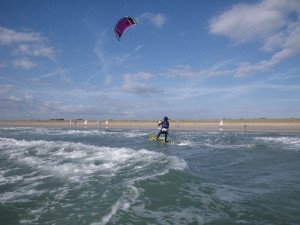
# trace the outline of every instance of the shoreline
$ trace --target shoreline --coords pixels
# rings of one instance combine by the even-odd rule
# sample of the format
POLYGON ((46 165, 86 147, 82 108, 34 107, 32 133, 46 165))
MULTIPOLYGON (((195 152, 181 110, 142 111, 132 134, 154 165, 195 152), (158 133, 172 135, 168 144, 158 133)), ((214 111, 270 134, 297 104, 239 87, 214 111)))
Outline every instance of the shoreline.
MULTIPOLYGON (((253 131, 263 131, 270 132, 274 131, 281 132, 300 132, 300 119, 247 119, 243 120, 223 120, 223 124, 222 129, 219 125, 220 121, 216 120, 183 120, 178 122, 171 120, 170 123, 170 130, 212 131, 245 131, 249 132, 253 131)), ((96 120, 88 120, 86 127, 84 124, 84 120, 76 120, 76 126, 75 124, 75 120, 71 122, 67 120, 17 120, 13 121, 0 121, 0 127, 6 126, 10 126, 31 127, 53 127, 86 128, 101 128, 124 129, 157 129, 157 121, 151 120, 110 120, 106 126, 105 121, 103 121, 98 124, 96 120)))

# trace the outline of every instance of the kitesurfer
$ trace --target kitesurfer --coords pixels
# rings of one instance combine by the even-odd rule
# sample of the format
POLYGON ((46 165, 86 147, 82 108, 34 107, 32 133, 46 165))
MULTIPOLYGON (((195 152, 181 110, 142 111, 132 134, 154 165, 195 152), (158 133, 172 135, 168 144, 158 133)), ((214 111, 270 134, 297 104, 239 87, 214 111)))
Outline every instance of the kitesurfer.
POLYGON ((165 116, 163 120, 164 121, 159 121, 158 124, 158 126, 161 126, 161 128, 157 136, 157 140, 159 138, 161 134, 164 134, 165 136, 165 142, 167 142, 167 138, 169 126, 169 124, 168 120, 169 120, 167 116, 165 116))

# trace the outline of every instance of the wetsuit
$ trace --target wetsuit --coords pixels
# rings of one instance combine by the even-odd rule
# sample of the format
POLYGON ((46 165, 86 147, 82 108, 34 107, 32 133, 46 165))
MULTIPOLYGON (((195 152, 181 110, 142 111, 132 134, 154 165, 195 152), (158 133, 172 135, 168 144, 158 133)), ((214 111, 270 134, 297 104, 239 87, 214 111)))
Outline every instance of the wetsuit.
POLYGON ((159 127, 161 125, 162 126, 157 136, 157 138, 159 138, 161 134, 165 134, 165 142, 167 142, 167 138, 169 126, 169 122, 166 120, 163 121, 158 124, 159 127))

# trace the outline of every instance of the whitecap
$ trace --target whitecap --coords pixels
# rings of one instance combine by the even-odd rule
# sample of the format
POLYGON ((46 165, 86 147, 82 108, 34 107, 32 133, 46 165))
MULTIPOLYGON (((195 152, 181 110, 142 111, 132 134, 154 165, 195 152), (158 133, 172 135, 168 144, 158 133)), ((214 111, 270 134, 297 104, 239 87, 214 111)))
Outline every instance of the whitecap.
POLYGON ((186 140, 179 142, 178 145, 181 146, 194 146, 195 145, 192 141, 188 140, 186 140))
POLYGON ((286 149, 297 151, 300 151, 300 138, 298 137, 256 137, 255 140, 265 142, 263 143, 270 144, 279 144, 283 146, 285 146, 286 149))
MULTIPOLYGON (((136 183, 140 181, 149 179, 166 174, 171 170, 183 170, 187 167, 187 163, 182 159, 176 156, 168 156, 161 152, 150 151, 144 148, 138 150, 125 147, 115 147, 97 146, 88 144, 62 141, 30 140, 19 140, 12 138, 0 138, 1 155, 5 158, 8 163, 20 168, 26 168, 30 172, 23 171, 24 174, 13 175, 10 177, 4 176, 11 170, 8 169, 0 174, 0 179, 7 184, 12 183, 16 183, 18 187, 0 194, 0 202, 4 204, 18 202, 30 202, 35 197, 39 197, 45 194, 49 194, 59 200, 63 200, 74 188, 78 189, 83 188, 90 183, 96 181, 98 187, 104 187, 103 193, 103 198, 108 198, 109 194, 104 191, 109 185, 111 181, 114 186, 115 179, 119 181, 121 185, 118 194, 122 193, 111 206, 110 212, 102 217, 100 224, 104 224, 108 221, 120 210, 128 211, 140 194, 140 190, 135 187, 136 183), (44 185, 49 181, 53 187, 49 188, 44 185), (63 187, 55 186, 55 184, 63 183, 63 187), (108 197, 104 197, 107 193, 108 197)), ((82 192, 82 197, 95 195, 95 190, 89 190, 90 193, 82 192)), ((51 202, 52 205, 46 208, 55 207, 56 202, 51 202)), ((26 223, 26 219, 18 222, 26 223)), ((37 212, 41 209, 36 208, 37 212)), ((99 189, 97 193, 99 196, 99 189)))

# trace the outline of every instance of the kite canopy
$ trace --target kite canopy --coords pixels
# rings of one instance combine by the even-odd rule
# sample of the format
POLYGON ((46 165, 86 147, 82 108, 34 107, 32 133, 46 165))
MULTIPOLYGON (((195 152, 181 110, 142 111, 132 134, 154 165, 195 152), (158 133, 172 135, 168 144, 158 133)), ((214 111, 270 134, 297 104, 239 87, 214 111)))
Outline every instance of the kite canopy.
POLYGON ((121 18, 117 23, 114 30, 115 34, 118 39, 119 41, 124 31, 128 28, 133 25, 136 25, 137 23, 134 19, 128 16, 121 18))

